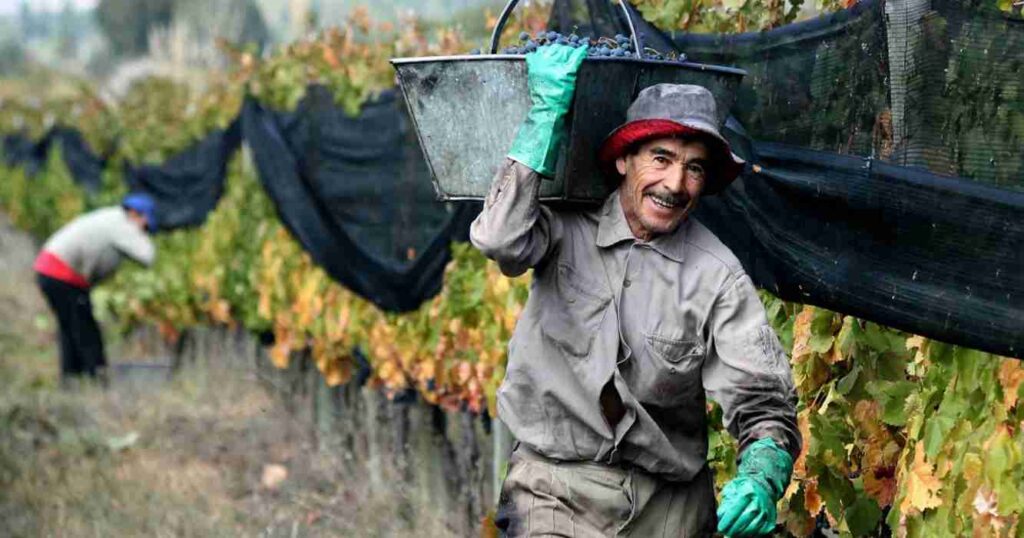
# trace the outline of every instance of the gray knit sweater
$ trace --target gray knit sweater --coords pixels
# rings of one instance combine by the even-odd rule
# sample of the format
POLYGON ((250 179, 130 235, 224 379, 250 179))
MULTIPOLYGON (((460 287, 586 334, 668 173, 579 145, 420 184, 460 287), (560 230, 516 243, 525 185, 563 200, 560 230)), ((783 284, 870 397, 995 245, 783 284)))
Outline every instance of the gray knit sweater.
POLYGON ((44 244, 43 249, 59 258, 93 285, 107 277, 118 267, 124 257, 128 257, 148 266, 153 263, 155 256, 155 247, 149 236, 130 220, 126 211, 120 206, 102 208, 77 217, 59 230, 44 244))

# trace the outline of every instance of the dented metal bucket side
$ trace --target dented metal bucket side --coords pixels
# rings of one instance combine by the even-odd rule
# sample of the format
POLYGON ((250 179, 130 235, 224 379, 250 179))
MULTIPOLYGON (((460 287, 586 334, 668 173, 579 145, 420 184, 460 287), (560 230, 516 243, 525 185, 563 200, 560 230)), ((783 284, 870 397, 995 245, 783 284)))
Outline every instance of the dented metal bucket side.
MULTIPOLYGON (((479 199, 485 196, 495 173, 506 155, 520 125, 525 118, 530 106, 524 62, 513 59, 489 59, 474 61, 460 61, 444 60, 396 64, 401 87, 434 180, 439 198, 444 200, 479 199)), ((563 190, 560 184, 544 182, 545 195, 563 190)))
MULTIPOLYGON (((521 56, 492 56, 393 59, 403 93, 434 180, 439 200, 481 199, 486 196, 492 181, 530 107, 525 63, 521 56)), ((709 88, 719 102, 721 124, 724 120, 744 72, 735 69, 676 63, 602 59, 584 61, 578 76, 576 96, 568 119, 569 131, 560 156, 555 179, 541 182, 541 199, 593 202, 603 199, 614 186, 605 181, 596 161, 597 150, 608 133, 624 121, 626 109, 642 88, 661 82, 698 84, 709 88)))

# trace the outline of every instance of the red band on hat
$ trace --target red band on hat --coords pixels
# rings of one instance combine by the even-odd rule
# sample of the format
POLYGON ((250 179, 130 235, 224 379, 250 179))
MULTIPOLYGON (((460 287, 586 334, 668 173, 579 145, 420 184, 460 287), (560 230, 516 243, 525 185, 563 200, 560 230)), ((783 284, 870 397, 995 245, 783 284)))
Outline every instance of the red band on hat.
POLYGON ((702 135, 708 138, 714 137, 697 129, 685 126, 670 120, 660 119, 648 119, 646 120, 638 120, 624 125, 614 132, 604 143, 599 152, 599 162, 608 163, 620 157, 634 144, 651 139, 684 135, 702 135))

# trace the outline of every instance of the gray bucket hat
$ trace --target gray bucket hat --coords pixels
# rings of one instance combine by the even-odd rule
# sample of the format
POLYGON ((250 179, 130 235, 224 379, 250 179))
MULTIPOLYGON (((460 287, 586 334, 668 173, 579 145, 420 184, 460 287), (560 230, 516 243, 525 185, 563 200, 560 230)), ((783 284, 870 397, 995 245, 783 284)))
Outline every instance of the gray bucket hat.
POLYGON ((716 194, 730 184, 743 169, 744 161, 732 152, 729 144, 719 131, 716 101, 710 91, 702 86, 664 83, 651 86, 642 90, 627 111, 625 123, 610 133, 603 143, 597 157, 607 173, 616 174, 615 160, 637 144, 656 138, 679 136, 700 136, 709 147, 711 168, 704 194, 716 194))

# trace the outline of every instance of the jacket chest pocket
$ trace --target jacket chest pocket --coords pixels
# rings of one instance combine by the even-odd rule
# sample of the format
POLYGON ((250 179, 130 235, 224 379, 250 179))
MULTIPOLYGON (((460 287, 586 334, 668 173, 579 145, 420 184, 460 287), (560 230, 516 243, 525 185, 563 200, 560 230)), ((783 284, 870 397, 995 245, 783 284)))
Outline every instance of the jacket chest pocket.
POLYGON ((559 264, 554 275, 554 289, 545 294, 541 318, 541 333, 558 347, 573 356, 580 358, 587 357, 611 299, 610 295, 601 294, 604 290, 583 277, 576 271, 566 264, 559 264))
POLYGON ((642 369, 639 376, 641 397, 642 401, 662 406, 678 404, 703 394, 701 373, 706 351, 704 343, 696 339, 664 336, 654 333, 646 333, 642 369))

